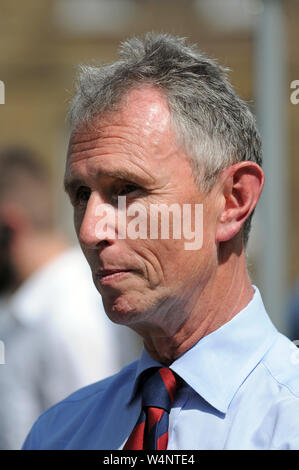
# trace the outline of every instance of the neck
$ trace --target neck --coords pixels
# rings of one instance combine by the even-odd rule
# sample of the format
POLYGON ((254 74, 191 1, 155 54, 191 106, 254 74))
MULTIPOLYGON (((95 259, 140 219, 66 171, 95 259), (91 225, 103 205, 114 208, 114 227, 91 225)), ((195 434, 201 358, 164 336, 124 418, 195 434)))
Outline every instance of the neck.
MULTIPOLYGON (((178 314, 183 320, 179 327, 174 331, 169 321, 162 325, 151 327, 146 325, 135 330, 143 336, 145 348, 152 357, 163 364, 169 365, 201 339, 217 329, 230 320, 248 304, 252 298, 254 291, 247 271, 244 252, 240 254, 232 253, 227 257, 227 252, 220 262, 214 275, 204 286, 197 286, 185 303, 180 302, 178 314)), ((167 315, 163 312, 163 318, 176 317, 173 303, 167 315)))

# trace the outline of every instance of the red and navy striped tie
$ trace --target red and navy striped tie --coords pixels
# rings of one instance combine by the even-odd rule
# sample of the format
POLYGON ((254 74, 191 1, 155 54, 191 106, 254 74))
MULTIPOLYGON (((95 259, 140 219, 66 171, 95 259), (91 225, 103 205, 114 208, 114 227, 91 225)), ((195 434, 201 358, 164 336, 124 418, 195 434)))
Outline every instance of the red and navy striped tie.
POLYGON ((139 418, 123 449, 126 450, 166 450, 168 443, 168 432, 169 414, 180 379, 167 367, 162 367, 158 369, 156 367, 153 372, 146 380, 142 388, 142 410, 139 418))

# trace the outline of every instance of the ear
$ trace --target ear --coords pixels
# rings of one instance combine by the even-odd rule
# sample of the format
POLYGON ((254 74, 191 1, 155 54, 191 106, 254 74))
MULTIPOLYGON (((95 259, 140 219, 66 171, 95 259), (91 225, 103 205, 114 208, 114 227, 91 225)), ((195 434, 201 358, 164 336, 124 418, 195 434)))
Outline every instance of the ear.
POLYGON ((238 233, 245 221, 252 212, 256 206, 263 188, 264 182, 264 173, 260 166, 253 162, 249 161, 245 161, 236 164, 229 167, 223 171, 219 178, 221 202, 221 209, 216 231, 216 242, 224 242, 230 240, 238 233))

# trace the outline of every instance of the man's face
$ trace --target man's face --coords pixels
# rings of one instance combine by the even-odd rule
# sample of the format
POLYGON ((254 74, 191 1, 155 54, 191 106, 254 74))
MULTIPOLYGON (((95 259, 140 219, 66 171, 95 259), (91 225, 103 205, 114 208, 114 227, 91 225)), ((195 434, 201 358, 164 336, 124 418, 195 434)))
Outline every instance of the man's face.
MULTIPOLYGON (((119 111, 104 115, 95 121, 93 128, 81 127, 71 137, 67 162, 65 184, 74 208, 75 227, 83 251, 90 265, 95 285, 101 294, 107 314, 113 321, 131 326, 152 324, 157 326, 164 322, 173 323, 174 331, 192 308, 193 297, 196 299, 212 275, 216 262, 215 237, 216 216, 210 197, 204 197, 195 184, 189 160, 182 150, 178 149, 174 133, 171 127, 169 111, 165 98, 153 87, 130 91, 119 111), (97 230, 100 210, 103 204, 109 204, 115 210, 116 218, 120 217, 118 206, 118 196, 126 196, 127 209, 135 202, 144 205, 148 217, 151 205, 162 204, 192 204, 203 204, 204 219, 203 247, 199 250, 185 250, 185 238, 177 239, 151 239, 150 235, 145 239, 119 238, 109 236, 109 229, 106 236, 99 237, 97 230)), ((170 235, 173 228, 170 218, 170 235)))

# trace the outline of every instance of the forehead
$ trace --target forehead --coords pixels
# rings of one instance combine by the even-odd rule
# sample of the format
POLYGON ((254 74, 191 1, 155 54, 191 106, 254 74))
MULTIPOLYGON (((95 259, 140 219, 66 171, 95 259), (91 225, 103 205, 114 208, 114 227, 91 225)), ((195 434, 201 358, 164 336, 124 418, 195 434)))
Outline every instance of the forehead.
POLYGON ((102 178, 110 177, 105 182, 112 182, 115 178, 134 182, 149 188, 160 188, 173 183, 178 179, 178 174, 190 177, 192 172, 190 160, 183 150, 178 147, 175 133, 172 128, 168 103, 164 95, 158 90, 151 87, 133 90, 124 97, 118 110, 101 115, 90 125, 80 128, 71 136, 66 167, 64 184, 68 192, 82 182, 89 186, 101 184, 102 178))
POLYGON ((174 134, 170 125, 170 117, 169 108, 165 97, 160 91, 151 87, 147 88, 132 90, 122 100, 117 111, 112 112, 108 112, 95 119, 91 124, 83 125, 73 132, 71 136, 68 153, 69 159, 74 162, 83 157, 93 156, 99 147, 107 147, 112 144, 115 148, 122 147, 140 147, 139 151, 149 145, 152 151, 158 146, 163 147, 163 144, 174 142, 174 134))
POLYGON ((113 122, 127 123, 127 125, 136 126, 142 125, 144 135, 155 130, 158 131, 166 130, 169 126, 169 117, 170 119, 169 107, 165 95, 158 89, 151 86, 132 90, 125 95, 120 104, 117 113, 113 113, 109 116, 113 122))

